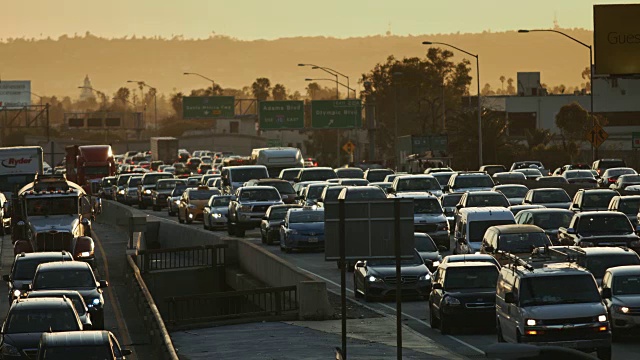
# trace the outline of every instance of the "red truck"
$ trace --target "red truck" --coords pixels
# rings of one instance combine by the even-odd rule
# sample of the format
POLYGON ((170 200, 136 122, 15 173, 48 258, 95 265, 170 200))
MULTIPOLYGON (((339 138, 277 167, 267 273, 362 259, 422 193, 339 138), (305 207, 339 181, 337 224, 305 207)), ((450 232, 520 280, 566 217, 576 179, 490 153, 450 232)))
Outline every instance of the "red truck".
POLYGON ((66 166, 66 173, 67 179, 81 186, 89 194, 97 193, 97 188, 91 184, 99 185, 101 178, 115 175, 116 171, 116 164, 111 147, 110 145, 84 145, 82 146, 73 145, 65 147, 66 156, 65 160, 66 166))

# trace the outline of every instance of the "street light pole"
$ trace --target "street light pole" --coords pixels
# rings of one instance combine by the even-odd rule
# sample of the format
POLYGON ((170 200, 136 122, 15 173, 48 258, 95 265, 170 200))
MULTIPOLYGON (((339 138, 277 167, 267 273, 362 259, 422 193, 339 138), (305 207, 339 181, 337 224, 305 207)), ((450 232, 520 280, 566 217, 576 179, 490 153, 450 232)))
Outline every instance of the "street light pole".
MULTIPOLYGON (((591 83, 590 96, 590 116, 592 120, 592 126, 595 127, 597 123, 594 114, 594 89, 593 56, 593 47, 563 32, 557 30, 551 29, 534 29, 530 30, 522 29, 517 31, 518 33, 541 32, 551 32, 559 34, 589 49, 589 59, 590 79, 591 83)), ((592 160, 596 161, 598 157, 598 150, 592 143, 592 160)))
POLYGON ((398 83, 403 76, 403 72, 394 72, 393 74, 394 82, 393 80, 394 88, 394 142, 393 140, 394 146, 394 156, 395 168, 396 172, 400 170, 399 165, 400 160, 398 144, 398 87, 398 83))
POLYGON ((212 94, 213 94, 215 87, 215 82, 214 80, 210 78, 205 76, 198 73, 186 72, 184 72, 183 75, 193 75, 198 76, 211 82, 212 84, 212 94))
POLYGON ((479 167, 483 165, 483 148, 482 125, 482 108, 481 104, 480 83, 479 54, 473 54, 450 44, 438 42, 423 41, 422 44, 427 45, 442 45, 450 47, 466 54, 470 56, 475 57, 476 61, 477 83, 477 95, 478 129, 478 151, 479 167))

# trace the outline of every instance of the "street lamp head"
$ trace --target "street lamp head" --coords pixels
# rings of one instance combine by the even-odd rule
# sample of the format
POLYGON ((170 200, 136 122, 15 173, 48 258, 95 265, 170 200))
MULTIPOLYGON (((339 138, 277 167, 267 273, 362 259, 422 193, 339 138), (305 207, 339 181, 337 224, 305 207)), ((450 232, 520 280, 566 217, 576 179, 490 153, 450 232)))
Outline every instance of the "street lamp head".
POLYGON ((127 80, 127 83, 137 83, 138 81, 131 80, 127 80))
POLYGON ((309 78, 305 78, 305 81, 314 81, 314 79, 309 78))
POLYGON ((192 73, 188 72, 184 72, 183 75, 189 75, 192 73))
POLYGON ((522 29, 518 30, 518 33, 529 33, 530 31, 525 29, 522 29))
POLYGON ((301 67, 306 66, 306 64, 300 63, 297 65, 301 67))
POLYGON ((312 69, 317 69, 320 67, 317 66, 313 66, 312 69))
POLYGON ((422 44, 425 45, 431 45, 434 44, 430 41, 423 41, 422 44))

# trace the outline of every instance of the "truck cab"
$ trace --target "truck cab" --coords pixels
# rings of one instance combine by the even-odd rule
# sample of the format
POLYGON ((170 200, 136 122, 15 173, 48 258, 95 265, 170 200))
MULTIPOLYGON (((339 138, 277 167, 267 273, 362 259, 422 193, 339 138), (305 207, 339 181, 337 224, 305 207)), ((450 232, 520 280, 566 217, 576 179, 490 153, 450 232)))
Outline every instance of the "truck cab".
POLYGON ((14 244, 14 254, 47 251, 67 251, 73 254, 74 259, 84 261, 94 266, 95 261, 93 240, 90 236, 91 232, 91 220, 94 210, 85 191, 79 185, 67 180, 64 175, 36 175, 34 182, 23 187, 18 193, 13 205, 12 240, 14 244))

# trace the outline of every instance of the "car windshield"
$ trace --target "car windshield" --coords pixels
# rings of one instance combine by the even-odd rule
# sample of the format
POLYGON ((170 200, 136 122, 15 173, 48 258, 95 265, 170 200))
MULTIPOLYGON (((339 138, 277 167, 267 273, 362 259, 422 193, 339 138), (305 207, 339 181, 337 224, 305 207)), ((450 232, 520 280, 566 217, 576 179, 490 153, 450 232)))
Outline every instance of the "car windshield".
POLYGON ((584 216, 580 218, 578 229, 580 234, 592 234, 603 233, 610 234, 614 233, 627 234, 633 233, 633 229, 628 219, 624 214, 620 214, 620 216, 612 215, 602 215, 584 216))
POLYGON ((438 250, 434 242, 430 237, 426 236, 414 236, 415 249, 420 252, 434 252, 438 251, 438 250))
POLYGON ((141 185, 142 177, 133 177, 129 179, 128 183, 128 187, 137 187, 140 183, 141 185))
POLYGON ((528 277, 521 280, 519 299, 520 306, 524 307, 531 306, 560 304, 583 303, 601 303, 601 298, 597 286, 591 274, 586 274, 582 275, 557 275, 528 277))
POLYGON ((493 188, 494 184, 491 177, 487 176, 460 176, 455 179, 455 188, 493 188))
POLYGON ((369 171, 367 174, 366 179, 370 182, 380 182, 384 181, 385 177, 388 175, 394 174, 394 172, 390 170, 382 170, 378 171, 369 171))
POLYGON ((58 258, 56 259, 42 259, 24 260, 20 260, 16 261, 13 270, 12 277, 11 275, 12 280, 32 280, 34 276, 36 269, 41 263, 45 263, 51 261, 58 261, 62 258, 58 258))
POLYGON ((469 232, 468 237, 470 242, 477 242, 481 241, 487 229, 492 226, 511 224, 514 224, 514 220, 507 219, 505 220, 478 221, 471 221, 469 224, 469 232))
POLYGON ((272 208, 270 212, 269 220, 276 220, 274 221, 284 220, 285 217, 287 212, 290 208, 288 207, 283 207, 281 208, 272 208))
POLYGON ((473 195, 473 193, 469 193, 467 200, 466 207, 480 207, 497 206, 508 207, 509 204, 504 195, 500 194, 473 195))
POLYGON ((283 170, 280 177, 281 179, 289 181, 293 181, 298 174, 300 169, 293 169, 289 170, 283 170))
POLYGON ((619 205, 619 209, 617 210, 627 215, 635 215, 639 212, 640 208, 640 198, 633 198, 631 199, 621 199, 619 205))
POLYGON ((339 178, 363 178, 363 172, 361 169, 353 168, 351 169, 340 169, 336 172, 339 178))
POLYGON ((318 170, 312 169, 314 170, 304 170, 301 172, 300 181, 320 181, 337 178, 336 174, 333 170, 329 169, 316 169, 318 170))
POLYGON ((386 195, 384 191, 380 188, 368 187, 362 187, 364 188, 359 188, 345 189, 346 193, 345 200, 369 200, 386 199, 386 195))
POLYGON ((120 176, 117 181, 117 185, 119 185, 119 186, 127 184, 128 181, 131 176, 120 176))
POLYGON ((76 215, 79 213, 78 206, 78 197, 44 197, 42 198, 31 198, 27 199, 27 214, 31 216, 41 216, 64 215, 76 215))
POLYGON ((241 192, 240 197, 240 201, 280 201, 280 196, 275 189, 260 189, 258 190, 245 190, 241 192))
POLYGON ((489 266, 484 266, 480 267, 462 267, 458 268, 454 267, 447 268, 444 281, 444 289, 449 291, 459 289, 473 289, 496 288, 499 272, 497 267, 489 266))
POLYGON ((295 191, 292 186, 291 183, 282 181, 278 181, 274 182, 263 182, 259 184, 262 186, 272 186, 276 188, 280 194, 295 194, 295 191))
POLYGON ((500 250, 512 253, 526 253, 530 252, 535 248, 542 247, 546 245, 552 245, 548 237, 545 233, 536 232, 537 233, 504 234, 499 236, 498 245, 498 250, 500 250))
POLYGON ((51 331, 55 332, 66 331, 74 331, 81 330, 74 313, 70 308, 55 308, 51 307, 45 309, 31 308, 27 310, 10 311, 5 328, 6 334, 27 333, 41 333, 51 331))
POLYGON ((229 204, 231 199, 229 198, 231 197, 218 197, 214 198, 212 203, 211 206, 214 207, 227 207, 229 204))
POLYGON ((314 200, 319 198, 323 191, 326 184, 321 184, 323 185, 313 186, 308 186, 306 193, 306 199, 314 200))
POLYGON ((83 301, 81 296, 77 296, 65 294, 49 294, 48 291, 38 291, 29 293, 28 298, 42 298, 49 297, 58 298, 62 298, 66 296, 69 297, 72 302, 77 313, 81 316, 85 315, 86 304, 83 301))
POLYGON ((109 172, 109 166, 87 166, 89 167, 84 167, 84 171, 85 175, 110 175, 109 172))
POLYGON ((441 198, 443 207, 453 207, 458 204, 461 197, 462 197, 462 193, 460 193, 456 194, 446 195, 441 198))
MULTIPOLYGON (((367 261, 367 266, 396 266, 396 259, 372 259, 367 261)), ((422 259, 417 253, 410 259, 401 259, 401 265, 414 266, 424 264, 422 259)))
POLYGON ((603 277, 607 269, 618 266, 639 265, 640 263, 640 258, 633 252, 626 255, 617 254, 603 255, 598 255, 586 256, 585 267, 592 273, 594 277, 599 278, 603 277))
POLYGON ((442 186, 446 185, 451 177, 452 177, 453 173, 449 173, 443 172, 445 173, 435 173, 431 175, 435 178, 437 178, 436 179, 441 186, 442 186))
POLYGON ((145 175, 142 179, 143 186, 144 185, 151 185, 156 184, 157 181, 164 178, 169 178, 173 177, 172 175, 168 174, 154 174, 152 175, 145 175))
POLYGON ((204 190, 190 191, 189 194, 189 199, 192 200, 207 200, 211 198, 212 196, 216 195, 220 195, 220 191, 216 189, 211 189, 209 190, 204 190))
POLYGON ((550 191, 538 191, 534 192, 533 197, 533 203, 557 203, 570 202, 571 200, 567 193, 563 190, 552 190, 550 191))
POLYGON ((568 227, 573 217, 573 212, 568 211, 566 212, 533 213, 533 224, 545 230, 556 230, 562 227, 568 227))
POLYGON ((102 360, 115 358, 109 346, 105 344, 106 345, 91 345, 73 346, 47 347, 42 351, 46 360, 102 360))
POLYGON ((262 168, 246 168, 236 169, 230 168, 229 171, 231 175, 233 183, 243 183, 255 179, 260 179, 269 177, 266 169, 262 168))
POLYGON ((83 270, 62 269, 60 270, 56 270, 40 272, 37 272, 34 279, 33 288, 37 290, 48 289, 62 289, 85 288, 96 288, 96 281, 91 271, 87 269, 83 270))
POLYGON ((414 199, 414 214, 442 214, 443 211, 438 200, 434 198, 432 199, 421 199, 417 198, 419 199, 414 199))
POLYGON ((612 289, 614 295, 640 295, 640 275, 616 275, 613 279, 613 285, 612 289))
POLYGON ((172 192, 171 196, 174 197, 181 196, 184 192, 186 189, 186 187, 176 187, 172 192))
POLYGON ((508 198, 523 198, 526 194, 528 192, 528 188, 524 187, 516 186, 512 186, 514 187, 502 187, 498 189, 498 190, 508 198))
POLYGON ((431 177, 432 178, 415 178, 397 179, 396 190, 399 191, 420 191, 437 190, 441 190, 440 184, 435 178, 431 177))
POLYGON ((289 223, 313 223, 324 222, 324 211, 313 210, 315 211, 292 211, 289 216, 289 223))
POLYGON ((568 179, 575 178, 594 178, 593 174, 590 171, 586 170, 584 171, 576 170, 574 171, 566 171, 564 176, 568 179))
POLYGON ((635 170, 631 169, 609 169, 611 170, 607 170, 608 176, 611 177, 615 177, 626 174, 636 174, 635 170))
POLYGON ((159 190, 164 190, 173 189, 176 185, 176 181, 159 181, 156 188, 159 190))
POLYGON ((634 182, 632 183, 640 182, 640 175, 625 175, 618 178, 620 179, 622 183, 629 183, 634 182))
POLYGON ((103 178, 101 184, 102 187, 108 187, 114 185, 115 181, 115 178, 103 178))

